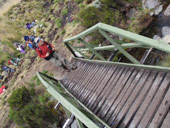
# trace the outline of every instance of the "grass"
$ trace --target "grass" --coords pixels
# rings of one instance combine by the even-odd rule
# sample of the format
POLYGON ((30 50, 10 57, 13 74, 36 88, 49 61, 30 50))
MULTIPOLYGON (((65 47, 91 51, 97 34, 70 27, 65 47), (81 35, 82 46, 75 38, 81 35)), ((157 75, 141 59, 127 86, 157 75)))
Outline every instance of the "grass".
POLYGON ((67 15, 68 11, 68 9, 67 8, 63 8, 61 13, 62 13, 63 16, 67 15))
POLYGON ((62 25, 62 19, 61 18, 57 18, 55 22, 56 22, 57 29, 58 27, 59 29, 62 25))
POLYGON ((149 12, 151 12, 147 9, 139 9, 137 14, 136 14, 134 18, 133 16, 130 20, 130 23, 128 29, 128 30, 132 32, 139 33, 146 27, 144 26, 148 26, 148 23, 151 19, 149 15, 149 12))
POLYGON ((79 4, 83 2, 83 0, 73 0, 78 4, 79 4))

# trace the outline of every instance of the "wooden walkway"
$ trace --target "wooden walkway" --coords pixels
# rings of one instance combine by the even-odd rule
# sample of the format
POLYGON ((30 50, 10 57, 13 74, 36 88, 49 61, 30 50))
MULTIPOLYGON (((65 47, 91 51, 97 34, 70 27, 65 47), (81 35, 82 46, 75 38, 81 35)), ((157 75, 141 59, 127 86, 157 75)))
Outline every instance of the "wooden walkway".
POLYGON ((170 73, 166 72, 149 69, 144 69, 130 66, 126 66, 113 64, 101 63, 89 62, 82 60, 75 59, 76 64, 78 65, 78 69, 74 70, 64 76, 60 82, 64 85, 66 89, 70 92, 91 111, 110 126, 113 128, 161 128, 170 128, 170 73))

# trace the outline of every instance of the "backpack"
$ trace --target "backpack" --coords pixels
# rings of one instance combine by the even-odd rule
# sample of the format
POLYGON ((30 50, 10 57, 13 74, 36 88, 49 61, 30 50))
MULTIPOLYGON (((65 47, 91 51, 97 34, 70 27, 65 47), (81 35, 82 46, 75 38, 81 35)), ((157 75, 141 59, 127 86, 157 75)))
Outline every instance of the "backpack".
POLYGON ((12 65, 13 64, 10 59, 8 62, 9 65, 12 65))
MULTIPOLYGON (((35 49, 37 48, 40 52, 42 52, 40 48, 38 46, 39 41, 37 41, 32 44, 35 49)), ((49 50, 52 50, 52 47, 45 41, 43 41, 47 46, 49 50)), ((39 39, 40 41, 40 38, 39 39)))

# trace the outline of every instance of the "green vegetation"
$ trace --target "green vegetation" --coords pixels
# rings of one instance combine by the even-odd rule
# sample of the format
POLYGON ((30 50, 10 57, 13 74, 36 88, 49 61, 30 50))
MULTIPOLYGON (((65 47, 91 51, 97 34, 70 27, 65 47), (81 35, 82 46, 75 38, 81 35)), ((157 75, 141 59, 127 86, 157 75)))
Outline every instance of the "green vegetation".
POLYGON ((134 18, 133 16, 130 20, 130 23, 128 29, 128 30, 132 32, 139 33, 145 28, 146 28, 151 21, 152 19, 149 14, 151 12, 147 9, 139 9, 137 14, 136 14, 134 18))
POLYGON ((61 18, 57 18, 56 20, 56 24, 57 28, 60 28, 62 25, 62 19, 61 18))
POLYGON ((85 0, 86 5, 87 4, 90 4, 93 0, 85 0))
POLYGON ((83 2, 83 0, 75 0, 76 3, 79 4, 83 2))
POLYGON ((161 62, 161 65, 166 67, 170 67, 170 55, 168 56, 167 56, 165 60, 161 62))
POLYGON ((61 13, 62 13, 63 16, 67 15, 68 11, 68 9, 67 8, 63 8, 61 13))
POLYGON ((62 117, 63 112, 59 111, 54 111, 53 107, 51 107, 52 104, 48 101, 50 94, 46 92, 42 93, 43 94, 36 93, 35 89, 34 88, 28 89, 24 87, 23 87, 16 89, 9 98, 8 101, 8 102, 10 106, 9 118, 12 120, 21 127, 42 128, 46 127, 47 128, 51 125, 55 123, 56 125, 56 122, 58 127, 62 121, 60 118, 62 117))
POLYGON ((20 109, 26 105, 31 99, 31 94, 30 96, 29 90, 24 87, 20 88, 14 91, 13 92, 9 99, 8 98, 8 102, 11 108, 16 109, 20 109))
MULTIPOLYGON (((37 75, 36 75, 32 77, 31 80, 33 85, 36 84, 36 85, 40 85, 41 83, 41 82, 38 77, 37 75)), ((53 76, 53 74, 49 74, 47 70, 45 70, 41 73, 46 74, 50 75, 48 76, 53 76)))
POLYGON ((55 3, 63 2, 65 0, 54 0, 54 4, 55 3))
POLYGON ((102 3, 103 1, 102 5, 104 5, 100 8, 96 8, 92 6, 90 6, 81 10, 80 11, 79 15, 79 19, 82 25, 86 27, 90 27, 94 25, 99 22, 101 22, 112 25, 117 25, 119 24, 124 20, 122 15, 119 10, 112 11, 112 8, 116 8, 116 3, 112 1, 112 2, 109 0, 103 0, 102 3))

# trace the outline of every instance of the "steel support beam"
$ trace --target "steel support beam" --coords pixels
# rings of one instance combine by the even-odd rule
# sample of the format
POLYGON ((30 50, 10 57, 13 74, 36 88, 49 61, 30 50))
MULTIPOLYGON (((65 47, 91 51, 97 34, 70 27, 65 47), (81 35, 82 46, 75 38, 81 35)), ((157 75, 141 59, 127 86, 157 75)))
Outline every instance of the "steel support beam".
POLYGON ((98 31, 106 38, 106 39, 112 43, 112 45, 114 45, 118 50, 119 48, 119 51, 123 53, 129 60, 135 64, 140 64, 136 59, 127 52, 118 44, 110 37, 107 35, 107 33, 101 30, 98 31))
MULTIPOLYGON (((128 43, 124 44, 119 45, 123 48, 138 48, 136 47, 145 48, 149 48, 147 46, 135 43, 128 43)), ((114 45, 111 45, 107 46, 95 47, 94 50, 113 50, 117 49, 114 45)), ((80 51, 89 51, 89 48, 80 48, 80 51)))
POLYGON ((119 36, 125 37, 134 41, 141 43, 141 44, 149 46, 160 50, 163 51, 170 53, 170 45, 165 43, 164 41, 160 40, 161 41, 155 40, 147 37, 141 36, 143 35, 138 35, 138 34, 127 31, 119 28, 115 27, 102 23, 98 23, 97 25, 98 29, 101 29, 105 31, 113 33, 117 35, 121 35, 119 36))

